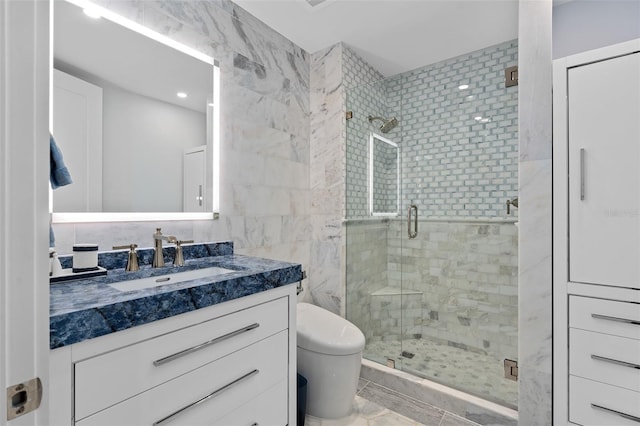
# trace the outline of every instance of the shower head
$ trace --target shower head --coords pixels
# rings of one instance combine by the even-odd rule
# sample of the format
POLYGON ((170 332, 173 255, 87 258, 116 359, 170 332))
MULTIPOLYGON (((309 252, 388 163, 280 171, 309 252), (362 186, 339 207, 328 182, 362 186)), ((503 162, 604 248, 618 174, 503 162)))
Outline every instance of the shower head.
POLYGON ((387 133, 398 125, 398 120, 394 117, 388 120, 387 120, 382 117, 375 117, 370 115, 368 118, 369 122, 373 122, 374 120, 378 120, 383 122, 383 123, 379 128, 382 133, 387 133))

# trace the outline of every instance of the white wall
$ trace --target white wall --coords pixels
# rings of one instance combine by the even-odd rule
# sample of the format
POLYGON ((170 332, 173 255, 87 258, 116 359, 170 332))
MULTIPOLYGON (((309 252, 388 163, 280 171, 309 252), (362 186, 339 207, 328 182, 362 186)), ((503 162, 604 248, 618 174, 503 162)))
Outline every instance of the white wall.
POLYGON ((576 0, 553 7, 553 24, 552 28, 553 52, 553 59, 634 39, 640 37, 640 1, 636 0, 576 0))
POLYGON ((206 118, 205 114, 146 97, 118 88, 105 86, 103 95, 103 211, 108 212, 132 211, 139 212, 153 212, 158 211, 175 212, 182 211, 183 153, 185 149, 206 144, 206 118))

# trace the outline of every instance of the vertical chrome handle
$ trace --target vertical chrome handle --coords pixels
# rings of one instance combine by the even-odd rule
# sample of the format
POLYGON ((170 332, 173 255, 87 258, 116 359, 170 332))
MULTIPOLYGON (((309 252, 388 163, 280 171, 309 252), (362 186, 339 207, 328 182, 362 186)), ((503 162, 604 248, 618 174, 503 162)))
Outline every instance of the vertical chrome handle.
POLYGON ((418 210, 417 205, 411 204, 408 208, 407 225, 408 223, 408 236, 410 240, 416 237, 418 233, 418 210), (414 214, 413 220, 414 222, 414 230, 413 233, 411 229, 412 215, 412 211, 414 214))
POLYGON ((203 200, 203 186, 201 185, 199 185, 199 194, 198 198, 199 206, 202 206, 203 200))
POLYGON ((581 147, 580 152, 580 199, 582 202, 585 198, 585 149, 581 147))

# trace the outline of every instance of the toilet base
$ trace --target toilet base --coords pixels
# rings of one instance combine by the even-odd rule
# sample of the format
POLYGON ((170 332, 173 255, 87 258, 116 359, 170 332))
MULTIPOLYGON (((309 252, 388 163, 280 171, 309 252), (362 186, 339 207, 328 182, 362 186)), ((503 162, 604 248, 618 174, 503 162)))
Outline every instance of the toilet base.
POLYGON ((335 419, 347 416, 351 413, 359 379, 362 356, 361 352, 349 355, 331 355, 321 354, 298 347, 297 366, 299 373, 307 379, 307 414, 315 417, 327 419, 335 419))

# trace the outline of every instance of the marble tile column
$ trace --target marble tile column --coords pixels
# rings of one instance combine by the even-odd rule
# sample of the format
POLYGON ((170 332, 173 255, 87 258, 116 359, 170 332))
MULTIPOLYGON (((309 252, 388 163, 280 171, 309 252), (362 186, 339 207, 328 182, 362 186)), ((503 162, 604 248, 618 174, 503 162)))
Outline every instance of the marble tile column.
POLYGON ((311 247, 308 284, 312 302, 335 313, 344 314, 342 277, 341 268, 343 232, 342 221, 344 215, 345 189, 344 113, 345 109, 342 67, 343 48, 342 44, 337 44, 311 55, 310 76, 310 197, 311 247))
POLYGON ((552 0, 519 0, 519 150, 519 196, 520 200, 519 219, 519 341, 519 425, 550 425, 552 421, 552 201, 552 111, 552 73, 551 30, 552 0))

